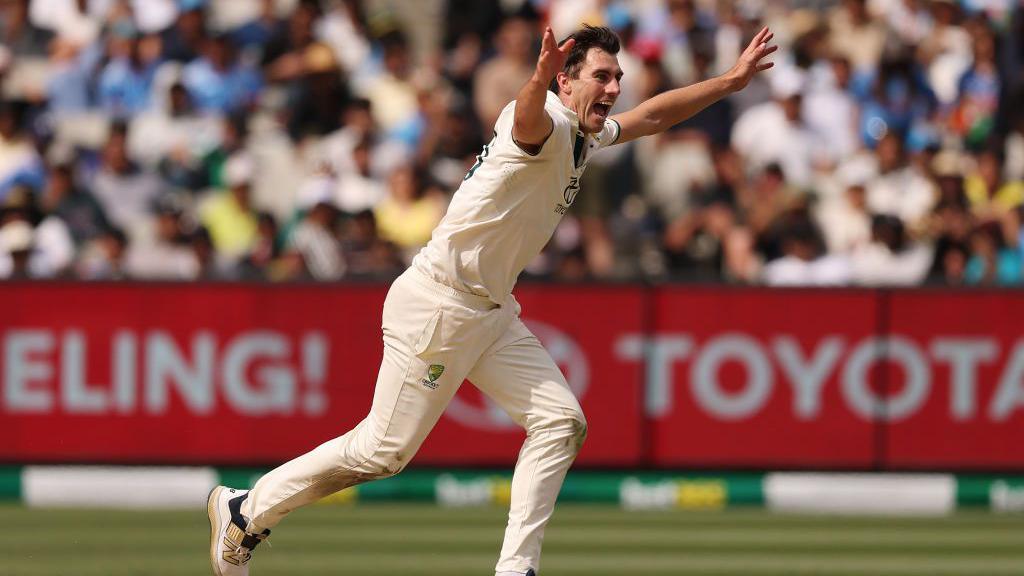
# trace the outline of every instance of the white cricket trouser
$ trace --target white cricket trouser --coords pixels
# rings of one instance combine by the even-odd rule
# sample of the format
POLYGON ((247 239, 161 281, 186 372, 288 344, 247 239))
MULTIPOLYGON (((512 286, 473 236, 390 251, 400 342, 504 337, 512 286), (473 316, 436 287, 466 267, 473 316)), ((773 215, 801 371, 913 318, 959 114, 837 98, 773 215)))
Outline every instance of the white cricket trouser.
POLYGON ((250 532, 274 527, 289 511, 361 482, 395 475, 408 464, 466 377, 502 408, 528 432, 513 475, 509 519, 496 571, 526 572, 530 568, 538 570, 543 533, 566 473, 586 436, 586 423, 580 407, 555 362, 519 318, 519 306, 511 295, 500 307, 485 298, 461 292, 435 282, 411 267, 391 285, 383 310, 384 354, 369 415, 352 430, 274 469, 258 480, 241 510, 250 520, 250 532))

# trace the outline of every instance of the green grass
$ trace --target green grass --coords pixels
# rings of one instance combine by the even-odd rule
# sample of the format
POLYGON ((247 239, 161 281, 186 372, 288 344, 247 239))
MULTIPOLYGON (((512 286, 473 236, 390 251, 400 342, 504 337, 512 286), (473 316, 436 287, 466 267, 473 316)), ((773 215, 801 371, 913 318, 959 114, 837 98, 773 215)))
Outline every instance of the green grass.
MULTIPOLYGON (((1024 517, 964 511, 948 518, 922 519, 853 518, 778 515, 758 510, 729 510, 721 512, 625 512, 610 506, 560 505, 546 535, 543 576, 740 575, 972 576, 1024 574, 1024 517)), ((255 554, 251 576, 298 575, 398 576, 403 575, 486 576, 492 573, 504 526, 504 511, 498 508, 444 509, 429 505, 361 505, 355 506, 313 506, 293 513, 255 554)), ((159 576, 208 574, 206 510, 162 512, 30 509, 0 504, 0 576, 159 576)))

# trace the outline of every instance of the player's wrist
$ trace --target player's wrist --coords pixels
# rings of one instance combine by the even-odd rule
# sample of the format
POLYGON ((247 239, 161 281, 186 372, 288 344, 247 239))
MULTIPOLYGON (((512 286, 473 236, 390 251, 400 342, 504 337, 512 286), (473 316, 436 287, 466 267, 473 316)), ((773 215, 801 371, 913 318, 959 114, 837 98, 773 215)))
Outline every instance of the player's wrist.
POLYGON ((539 86, 546 90, 557 74, 543 71, 542 69, 538 68, 531 77, 529 84, 535 87, 539 86))
POLYGON ((719 82, 721 91, 730 94, 742 90, 746 84, 746 80, 743 75, 735 67, 717 78, 719 82))

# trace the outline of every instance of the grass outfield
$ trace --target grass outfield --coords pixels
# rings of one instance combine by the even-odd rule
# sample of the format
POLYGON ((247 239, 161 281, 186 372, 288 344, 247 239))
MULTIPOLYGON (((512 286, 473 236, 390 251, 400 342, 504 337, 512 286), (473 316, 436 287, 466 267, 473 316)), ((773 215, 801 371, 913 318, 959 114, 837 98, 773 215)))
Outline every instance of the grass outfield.
MULTIPOLYGON (((721 512, 625 512, 610 506, 560 505, 546 535, 543 576, 749 575, 1024 575, 1024 517, 964 511, 948 518, 924 519, 845 518, 777 515, 758 510, 729 510, 721 512)), ((402 575, 485 576, 492 573, 503 530, 504 511, 498 508, 444 509, 431 505, 362 505, 354 506, 314 506, 294 512, 254 556, 252 576, 297 575, 397 576, 402 575)), ((160 576, 209 574, 207 556, 208 537, 205 510, 162 512, 134 512, 86 510, 40 510, 0 504, 0 573, 4 576, 160 576)))

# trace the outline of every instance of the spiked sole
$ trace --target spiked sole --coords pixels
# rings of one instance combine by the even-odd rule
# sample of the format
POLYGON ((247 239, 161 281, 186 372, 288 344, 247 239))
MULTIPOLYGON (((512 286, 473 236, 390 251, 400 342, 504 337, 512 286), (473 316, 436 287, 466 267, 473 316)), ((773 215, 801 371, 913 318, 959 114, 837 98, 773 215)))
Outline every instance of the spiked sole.
POLYGON ((224 487, 218 486, 212 489, 208 497, 208 517, 210 525, 210 562, 215 576, 223 576, 222 572, 218 569, 218 558, 217 554, 219 541, 218 536, 220 521, 218 515, 218 506, 219 496, 224 487))

